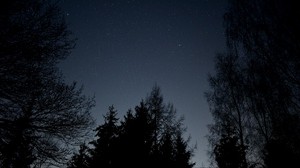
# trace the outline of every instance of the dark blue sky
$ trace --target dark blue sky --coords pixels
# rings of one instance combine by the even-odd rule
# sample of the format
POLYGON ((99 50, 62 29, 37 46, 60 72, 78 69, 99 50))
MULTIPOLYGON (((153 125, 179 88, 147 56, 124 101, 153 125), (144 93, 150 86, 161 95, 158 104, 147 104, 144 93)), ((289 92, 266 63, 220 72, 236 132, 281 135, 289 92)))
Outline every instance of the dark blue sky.
POLYGON ((204 94, 208 87, 207 77, 208 73, 213 73, 214 67, 213 61, 216 53, 224 51, 225 43, 222 22, 223 14, 226 8, 226 0, 65 0, 60 3, 70 29, 78 39, 76 47, 68 58, 60 64, 67 81, 77 81, 84 86, 86 95, 96 95, 96 107, 92 110, 98 125, 102 120, 102 114, 106 113, 109 106, 113 104, 118 111, 121 119, 129 108, 134 108, 151 90, 152 86, 156 83, 160 86, 166 102, 173 103, 179 115, 185 115, 185 123, 188 128, 186 133, 191 135, 191 145, 198 143, 198 147, 193 160, 197 162, 197 166, 207 165, 207 148, 208 143, 205 137, 208 133, 207 126, 212 120, 204 94))

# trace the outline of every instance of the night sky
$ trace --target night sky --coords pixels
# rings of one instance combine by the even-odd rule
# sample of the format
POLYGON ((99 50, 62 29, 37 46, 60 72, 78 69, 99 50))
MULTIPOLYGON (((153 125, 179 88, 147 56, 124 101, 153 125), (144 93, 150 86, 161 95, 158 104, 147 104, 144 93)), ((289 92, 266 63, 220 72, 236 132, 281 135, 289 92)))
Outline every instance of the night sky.
POLYGON ((216 54, 224 51, 225 45, 223 23, 223 17, 226 7, 226 0, 65 0, 60 3, 70 29, 78 39, 76 47, 68 58, 60 64, 63 73, 67 82, 76 81, 84 86, 84 93, 91 96, 95 95, 96 106, 92 111, 99 125, 103 121, 101 116, 107 112, 108 106, 114 105, 121 119, 129 108, 134 108, 151 90, 155 83, 160 86, 166 102, 171 102, 176 108, 179 115, 184 115, 187 128, 187 135, 191 135, 190 145, 198 145, 193 161, 197 162, 197 166, 208 165, 207 158, 208 141, 205 137, 208 132, 207 125, 213 122, 204 94, 209 88, 207 79, 208 74, 214 72, 214 58, 216 54))

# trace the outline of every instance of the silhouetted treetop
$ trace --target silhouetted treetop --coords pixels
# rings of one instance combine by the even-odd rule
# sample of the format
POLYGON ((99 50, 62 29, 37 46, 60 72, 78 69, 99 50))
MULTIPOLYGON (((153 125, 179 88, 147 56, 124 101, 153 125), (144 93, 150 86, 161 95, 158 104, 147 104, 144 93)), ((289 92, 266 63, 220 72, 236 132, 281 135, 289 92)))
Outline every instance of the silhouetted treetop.
POLYGON ((85 97, 82 93, 82 88, 78 88, 75 81, 73 84, 65 84, 56 64, 67 56, 74 45, 74 41, 65 23, 59 8, 53 3, 44 0, 12 1, 5 0, 0 2, 0 112, 0 167, 8 168, 37 167, 52 165, 61 166, 66 160, 66 156, 69 152, 69 146, 85 137, 86 130, 92 125, 93 121, 90 115, 90 110, 93 106, 94 102, 92 98, 85 97))
POLYGON ((245 0, 229 0, 229 7, 224 18, 227 43, 227 52, 218 56, 216 60, 216 74, 210 77, 210 82, 211 90, 206 94, 214 118, 214 122, 210 127, 210 134, 209 138, 212 149, 216 149, 213 154, 217 162, 224 161, 225 165, 232 162, 231 158, 224 157, 222 153, 226 153, 227 146, 234 146, 241 147, 242 152, 236 152, 243 156, 247 167, 278 167, 295 165, 299 165, 296 158, 300 158, 300 121, 300 99, 299 95, 300 87, 300 71, 299 67, 300 63, 300 40, 299 36, 300 20, 298 19, 299 11, 296 2, 289 0, 285 1, 281 0, 255 0, 251 1, 245 0), (236 130, 235 138, 224 137, 228 124, 236 130), (279 155, 286 156, 280 158, 279 155))
MULTIPOLYGON (((150 95, 146 99, 146 101, 142 100, 139 105, 136 106, 134 110, 129 110, 121 121, 119 123, 116 114, 117 114, 113 107, 109 107, 109 112, 104 117, 104 123, 98 126, 96 130, 96 140, 91 142, 93 146, 90 150, 90 167, 109 167, 113 168, 122 167, 167 167, 190 168, 195 165, 190 161, 194 150, 188 146, 188 141, 182 136, 185 130, 183 127, 182 118, 177 118, 176 113, 172 105, 166 105, 164 104, 162 95, 158 86, 154 86, 150 95)), ((76 163, 82 158, 75 155, 74 156, 70 163, 76 163)))
POLYGON ((108 111, 105 116, 103 116, 104 120, 104 124, 98 126, 95 131, 96 131, 96 137, 98 138, 90 143, 94 146, 94 150, 90 150, 91 157, 90 161, 91 159, 90 167, 93 168, 99 167, 100 164, 104 167, 113 167, 114 162, 113 161, 115 156, 114 156, 117 152, 117 139, 119 135, 119 128, 118 123, 117 112, 114 108, 113 106, 110 106, 108 111))

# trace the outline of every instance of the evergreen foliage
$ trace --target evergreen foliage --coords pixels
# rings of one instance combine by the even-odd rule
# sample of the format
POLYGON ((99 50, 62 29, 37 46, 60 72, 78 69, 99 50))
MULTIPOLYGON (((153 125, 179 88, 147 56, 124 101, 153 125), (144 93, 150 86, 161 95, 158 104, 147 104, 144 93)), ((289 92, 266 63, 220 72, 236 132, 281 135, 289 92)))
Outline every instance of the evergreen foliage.
MULTIPOLYGON (((150 95, 146 99, 146 103, 142 100, 139 105, 135 107, 135 111, 129 110, 121 121, 117 118, 117 114, 112 105, 109 109, 109 112, 104 117, 104 123, 98 126, 96 130, 96 138, 98 138, 90 143, 94 146, 89 149, 90 161, 89 166, 90 168, 99 167, 115 168, 120 167, 165 167, 192 168, 195 163, 191 163, 191 159, 193 151, 188 145, 188 140, 185 140, 183 136, 184 130, 182 127, 182 119, 177 119, 176 113, 173 106, 164 104, 162 95, 158 86, 155 86, 150 95)), ((76 154, 69 163, 77 163, 79 158, 76 154)))

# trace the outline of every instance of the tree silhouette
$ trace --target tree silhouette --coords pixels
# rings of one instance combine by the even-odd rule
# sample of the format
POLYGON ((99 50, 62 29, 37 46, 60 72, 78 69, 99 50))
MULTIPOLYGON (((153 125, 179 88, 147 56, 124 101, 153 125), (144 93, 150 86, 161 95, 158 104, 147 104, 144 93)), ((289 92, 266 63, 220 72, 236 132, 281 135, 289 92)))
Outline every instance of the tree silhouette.
POLYGON ((215 146, 213 151, 215 159, 219 168, 243 168, 247 167, 246 163, 245 162, 245 148, 244 146, 240 144, 239 139, 237 135, 233 129, 231 125, 226 125, 226 132, 221 135, 221 139, 219 141, 215 146))
MULTIPOLYGON (((241 59, 244 59, 244 68, 246 72, 243 76, 247 76, 246 95, 250 103, 249 107, 256 123, 259 131, 260 138, 256 140, 264 143, 257 146, 262 149, 267 149, 270 156, 274 155, 270 153, 277 151, 270 148, 271 144, 275 143, 288 149, 280 151, 294 151, 291 158, 300 156, 299 140, 300 136, 299 115, 300 106, 299 91, 300 72, 298 67, 300 62, 299 55, 299 33, 300 23, 298 18, 296 17, 299 12, 294 1, 276 1, 255 1, 251 2, 245 1, 231 1, 230 9, 225 18, 227 25, 228 42, 230 45, 231 49, 236 48, 244 52, 239 53, 241 59), (266 148, 260 146, 267 146, 266 148)), ((281 161, 282 165, 292 161, 285 157, 279 160, 274 158, 273 163, 281 161)), ((299 165, 295 160, 293 165, 299 165)), ((266 161, 266 167, 273 167, 268 165, 266 161)))
MULTIPOLYGON (((243 93, 244 89, 244 79, 242 73, 242 71, 236 56, 232 54, 226 55, 218 55, 216 59, 216 75, 209 78, 210 85, 213 91, 205 93, 209 103, 212 114, 214 118, 214 124, 210 124, 210 132, 209 141, 213 149, 220 141, 224 135, 228 135, 228 127, 232 127, 235 128, 235 135, 239 142, 241 146, 247 146, 246 141, 247 137, 251 136, 251 132, 246 129, 250 127, 250 117, 246 108, 248 104, 244 102, 245 98, 243 93)), ((244 162, 246 162, 246 155, 244 155, 239 157, 244 157, 244 162)), ((212 157, 215 158, 215 153, 214 151, 212 157)))
POLYGON ((105 116, 103 116, 104 120, 104 124, 101 125, 97 127, 95 131, 97 132, 96 135, 99 138, 94 141, 90 142, 94 147, 94 149, 90 151, 91 157, 91 168, 97 167, 100 165, 103 167, 110 168, 108 167, 113 167, 117 144, 116 146, 117 139, 119 135, 119 128, 117 124, 118 122, 118 118, 116 117, 117 113, 113 106, 109 106, 109 112, 107 112, 105 116))
POLYGON ((211 128, 211 141, 218 142, 222 135, 222 124, 225 119, 230 121, 236 128, 238 132, 238 143, 244 143, 249 147, 246 154, 248 166, 253 165, 262 165, 266 167, 273 167, 290 164, 300 165, 294 158, 300 158, 300 123, 300 103, 299 90, 300 72, 298 68, 300 64, 299 53, 299 33, 300 23, 296 16, 300 13, 295 3, 296 2, 279 0, 274 1, 266 0, 262 1, 260 0, 248 1, 230 0, 228 10, 224 17, 228 52, 217 59, 216 66, 217 73, 210 79, 212 91, 208 95, 208 100, 210 104, 215 121, 211 128), (286 156, 278 159, 280 154, 286 156))
POLYGON ((92 122, 89 110, 94 104, 93 99, 89 99, 82 95, 82 89, 78 88, 75 83, 69 85, 65 84, 56 66, 59 61, 66 57, 74 45, 74 41, 64 22, 63 17, 59 12, 59 8, 54 4, 39 0, 17 1, 19 0, 9 1, 1 1, 0 8, 1 12, 0 17, 0 126, 0 167, 29 167, 47 165, 58 165, 66 161, 65 157, 69 152, 69 146, 73 143, 84 137, 86 129, 90 127, 92 122))
POLYGON ((161 155, 160 158, 161 164, 160 162, 161 167, 174 167, 174 152, 175 154, 174 148, 175 150, 174 145, 175 145, 172 140, 172 136, 170 132, 166 131, 162 137, 160 148, 159 147, 160 155, 161 155))
POLYGON ((163 121, 165 117, 166 113, 165 108, 166 108, 164 103, 163 102, 163 96, 161 95, 161 91, 159 87, 156 84, 152 89, 152 90, 149 96, 147 97, 146 102, 149 112, 151 119, 151 123, 153 126, 154 131, 153 138, 154 143, 152 148, 153 148, 154 151, 152 152, 158 152, 159 142, 159 140, 161 137, 163 129, 162 130, 163 125, 163 121))
POLYGON ((89 151, 87 146, 85 144, 81 144, 83 145, 80 145, 79 153, 78 154, 74 154, 72 157, 72 158, 68 163, 68 168, 89 168, 90 166, 90 157, 88 151, 89 151))
POLYGON ((151 165, 149 157, 152 149, 152 144, 153 127, 151 126, 148 110, 143 101, 139 105, 135 107, 135 114, 130 111, 126 114, 124 121, 122 121, 122 131, 120 136, 121 152, 124 155, 121 158, 123 166, 124 165, 135 167, 141 167, 148 166, 150 163, 151 165))
POLYGON ((175 159, 174 167, 179 168, 191 168, 196 164, 192 162, 191 163, 191 159, 193 155, 193 150, 191 149, 189 149, 188 142, 188 140, 184 140, 183 135, 182 136, 183 131, 179 131, 176 136, 175 143, 175 152, 174 161, 175 159))
POLYGON ((191 168, 195 164, 190 162, 193 150, 188 147, 188 140, 184 139, 183 134, 185 130, 182 126, 182 118, 177 119, 176 112, 172 105, 165 105, 159 87, 155 86, 150 95, 146 98, 146 102, 142 100, 138 106, 136 106, 134 111, 129 110, 119 125, 116 112, 113 107, 108 108, 111 110, 104 116, 104 123, 97 128, 97 139, 91 143, 95 147, 90 149, 91 162, 90 167, 135 167, 170 167, 191 168))
MULTIPOLYGON (((151 93, 146 99, 146 104, 149 110, 150 122, 152 126, 154 131, 152 137, 153 141, 152 148, 152 155, 151 157, 152 167, 156 167, 165 164, 167 167, 176 165, 174 158, 177 154, 176 145, 176 140, 177 136, 181 136, 184 131, 184 128, 182 128, 182 124, 183 118, 177 119, 176 111, 171 103, 166 105, 163 101, 163 97, 160 89, 156 84, 152 89, 151 93)), ((192 154, 192 149, 187 149, 187 145, 184 152, 192 154)), ((185 164, 193 166, 193 163, 190 163, 190 157, 185 164)), ((188 156, 191 157, 192 155, 188 156)), ((188 141, 183 141, 186 142, 188 141)))

